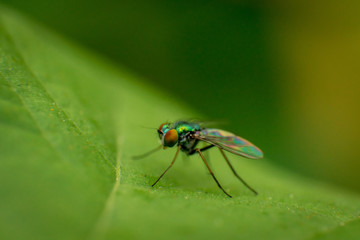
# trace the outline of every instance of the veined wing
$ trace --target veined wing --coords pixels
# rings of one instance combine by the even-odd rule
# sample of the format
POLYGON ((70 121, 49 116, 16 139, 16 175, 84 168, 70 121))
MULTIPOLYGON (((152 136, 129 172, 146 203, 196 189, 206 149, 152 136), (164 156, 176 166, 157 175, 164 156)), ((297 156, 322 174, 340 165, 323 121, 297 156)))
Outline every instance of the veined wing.
POLYGON ((225 150, 234 154, 242 156, 247 158, 258 159, 263 157, 263 154, 261 150, 249 141, 244 139, 229 132, 223 130, 217 129, 205 129, 200 131, 196 137, 199 140, 207 142, 225 150))

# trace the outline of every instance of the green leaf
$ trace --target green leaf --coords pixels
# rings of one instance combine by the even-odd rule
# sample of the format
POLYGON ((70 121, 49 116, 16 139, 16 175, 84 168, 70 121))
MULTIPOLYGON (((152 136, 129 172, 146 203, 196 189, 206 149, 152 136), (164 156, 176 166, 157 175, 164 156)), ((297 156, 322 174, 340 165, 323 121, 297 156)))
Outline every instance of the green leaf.
MULTIPOLYGON (((160 151, 143 160, 132 160, 131 156, 145 152, 159 145, 155 130, 143 127, 158 127, 163 121, 199 117, 196 113, 156 87, 147 85, 137 77, 68 41, 15 12, 1 6, 0 15, 0 133, 0 239, 127 239, 131 238, 182 239, 237 238, 250 239, 356 239, 360 233, 360 196, 309 180, 273 166, 269 160, 250 160, 228 155, 237 170, 260 194, 255 196, 238 182, 215 149, 210 152, 211 166, 220 182, 235 197, 230 199, 219 190, 198 156, 178 160, 174 166, 154 188, 150 186, 168 165, 173 157, 174 150, 160 151)), ((179 82, 179 91, 186 91, 179 82)))

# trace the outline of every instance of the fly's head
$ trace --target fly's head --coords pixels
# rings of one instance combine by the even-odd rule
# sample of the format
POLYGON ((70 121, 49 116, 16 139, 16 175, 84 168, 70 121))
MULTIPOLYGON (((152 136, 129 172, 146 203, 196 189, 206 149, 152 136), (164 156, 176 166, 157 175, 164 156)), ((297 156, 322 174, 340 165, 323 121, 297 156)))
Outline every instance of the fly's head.
POLYGON ((168 147, 173 147, 178 141, 178 137, 179 139, 178 133, 176 129, 172 128, 172 124, 168 123, 162 123, 157 131, 160 139, 164 148, 164 149, 168 147))

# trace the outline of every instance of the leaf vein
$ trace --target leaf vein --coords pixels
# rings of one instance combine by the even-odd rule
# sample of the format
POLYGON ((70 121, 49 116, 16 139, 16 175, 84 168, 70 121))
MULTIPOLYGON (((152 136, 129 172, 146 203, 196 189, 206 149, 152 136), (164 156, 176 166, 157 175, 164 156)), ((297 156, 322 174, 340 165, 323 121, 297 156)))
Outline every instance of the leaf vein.
POLYGON ((124 140, 122 136, 118 137, 117 144, 116 170, 116 175, 115 182, 111 191, 105 202, 103 209, 103 210, 100 215, 93 228, 88 239, 105 239, 106 232, 110 223, 112 212, 113 212, 116 195, 116 193, 121 183, 121 169, 120 164, 123 153, 122 150, 123 140, 124 140))

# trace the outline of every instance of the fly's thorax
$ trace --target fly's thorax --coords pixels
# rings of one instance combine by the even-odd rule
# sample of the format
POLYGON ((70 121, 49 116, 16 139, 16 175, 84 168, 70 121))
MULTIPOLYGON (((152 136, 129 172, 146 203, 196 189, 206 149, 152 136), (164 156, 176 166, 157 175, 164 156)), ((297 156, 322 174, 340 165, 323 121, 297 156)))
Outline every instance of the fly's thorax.
POLYGON ((179 135, 180 136, 184 136, 189 133, 191 132, 199 131, 201 129, 199 125, 196 123, 187 122, 183 121, 179 121, 174 124, 174 127, 177 131, 179 135))
POLYGON ((197 145, 198 141, 197 139, 186 139, 188 140, 181 142, 183 143, 179 143, 181 146, 181 150, 188 154, 194 149, 195 149, 196 145, 197 145))
POLYGON ((179 138, 179 145, 181 145, 181 150, 188 154, 193 151, 196 147, 199 141, 195 136, 200 131, 186 131, 186 133, 183 133, 179 138))

